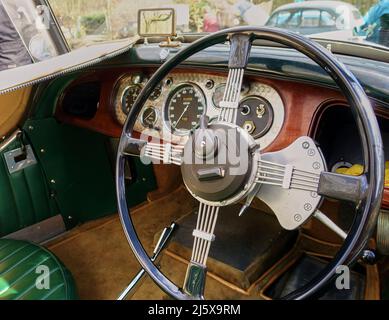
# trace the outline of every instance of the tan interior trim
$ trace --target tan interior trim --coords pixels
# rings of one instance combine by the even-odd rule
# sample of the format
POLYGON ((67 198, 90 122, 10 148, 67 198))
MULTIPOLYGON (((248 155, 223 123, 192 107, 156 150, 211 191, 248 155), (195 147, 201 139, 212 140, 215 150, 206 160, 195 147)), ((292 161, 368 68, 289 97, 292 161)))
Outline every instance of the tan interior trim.
POLYGON ((0 137, 4 137, 3 139, 17 128, 24 116, 27 108, 32 88, 31 87, 27 87, 6 94, 0 95, 0 137))

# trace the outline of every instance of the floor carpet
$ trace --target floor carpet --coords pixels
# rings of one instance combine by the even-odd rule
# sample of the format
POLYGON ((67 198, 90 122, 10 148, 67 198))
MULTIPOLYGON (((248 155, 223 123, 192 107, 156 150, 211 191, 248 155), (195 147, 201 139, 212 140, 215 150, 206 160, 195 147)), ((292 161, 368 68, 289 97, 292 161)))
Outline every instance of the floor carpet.
MULTIPOLYGON (((47 247, 58 256, 72 273, 75 279, 79 294, 81 299, 116 299, 121 292, 128 284, 140 268, 125 238, 119 218, 117 215, 84 224, 69 232, 63 236, 49 243, 47 247)), ((133 220, 141 240, 148 252, 152 253, 154 235, 172 222, 191 211, 197 204, 184 188, 180 188, 166 197, 144 205, 132 211, 133 220)), ((186 265, 164 254, 161 264, 161 268, 171 280, 180 285, 183 283, 186 270, 186 265)), ((241 298, 240 294, 207 276, 207 283, 205 295, 207 299, 232 299, 241 298)), ((132 299, 162 299, 167 296, 147 277, 132 299)))

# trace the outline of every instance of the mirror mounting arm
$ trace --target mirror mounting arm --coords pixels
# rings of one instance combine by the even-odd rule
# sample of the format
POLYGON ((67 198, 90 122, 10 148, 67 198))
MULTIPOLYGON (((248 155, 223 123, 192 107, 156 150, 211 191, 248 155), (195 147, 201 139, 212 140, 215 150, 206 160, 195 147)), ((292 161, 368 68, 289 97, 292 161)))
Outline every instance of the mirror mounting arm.
POLYGON ((173 41, 170 36, 168 37, 167 37, 166 41, 164 41, 160 43, 159 44, 160 48, 161 47, 176 48, 181 46, 181 42, 179 41, 173 41))

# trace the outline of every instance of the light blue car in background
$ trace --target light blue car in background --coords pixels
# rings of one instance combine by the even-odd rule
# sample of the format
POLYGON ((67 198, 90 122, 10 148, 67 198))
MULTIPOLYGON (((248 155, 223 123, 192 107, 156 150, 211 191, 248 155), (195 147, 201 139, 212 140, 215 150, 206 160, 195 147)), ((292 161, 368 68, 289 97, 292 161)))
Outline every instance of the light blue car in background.
POLYGON ((363 19, 359 10, 351 4, 340 1, 307 1, 284 5, 277 8, 271 15, 266 24, 268 26, 288 29, 298 33, 306 35, 319 34, 326 34, 331 33, 331 38, 339 38, 352 37, 354 28, 363 24, 363 19))

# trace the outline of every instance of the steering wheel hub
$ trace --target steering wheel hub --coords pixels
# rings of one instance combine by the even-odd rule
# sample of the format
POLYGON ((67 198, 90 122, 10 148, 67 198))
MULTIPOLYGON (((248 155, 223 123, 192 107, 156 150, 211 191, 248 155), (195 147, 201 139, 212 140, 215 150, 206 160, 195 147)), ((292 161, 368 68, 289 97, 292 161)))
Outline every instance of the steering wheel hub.
POLYGON ((243 129, 233 124, 225 122, 216 122, 211 124, 206 128, 199 128, 191 135, 186 144, 184 150, 184 162, 181 168, 183 179, 186 186, 192 195, 199 200, 210 203, 214 205, 222 206, 234 203, 244 197, 251 188, 254 183, 257 164, 256 160, 259 156, 258 152, 253 152, 258 146, 253 138, 243 129))
POLYGON ((216 157, 219 150, 219 140, 216 134, 212 130, 206 129, 197 129, 194 134, 194 139, 193 143, 194 147, 194 152, 196 157, 201 160, 212 160, 216 157))

